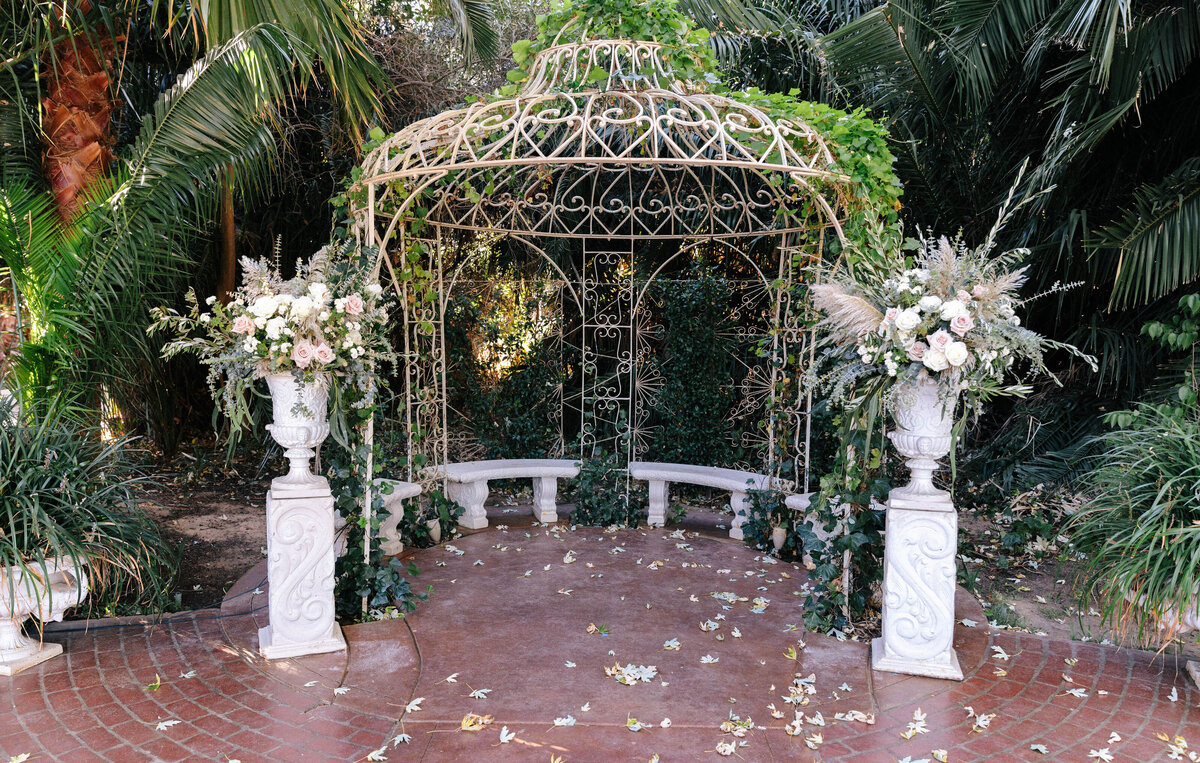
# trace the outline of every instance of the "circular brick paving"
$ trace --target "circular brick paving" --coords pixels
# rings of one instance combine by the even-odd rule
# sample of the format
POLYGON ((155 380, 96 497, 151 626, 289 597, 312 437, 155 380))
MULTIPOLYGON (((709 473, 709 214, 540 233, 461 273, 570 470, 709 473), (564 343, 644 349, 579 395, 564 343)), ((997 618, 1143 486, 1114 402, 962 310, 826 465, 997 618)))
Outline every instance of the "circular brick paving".
MULTIPOLYGON (((30 753, 30 761, 241 760, 242 761, 362 760, 383 746, 388 760, 717 760, 716 742, 733 739, 717 726, 731 711, 754 719, 741 760, 915 761, 945 748, 951 760, 1066 760, 1090 763, 1089 753, 1106 747, 1116 760, 1165 760, 1177 734, 1200 746, 1199 698, 1174 657, 960 626, 955 639, 967 676, 963 683, 870 672, 866 646, 788 628, 798 620, 803 569, 762 563, 751 549, 708 532, 677 539, 665 531, 627 531, 612 535, 593 529, 557 533, 508 515, 493 516, 493 523, 509 523, 453 542, 464 554, 429 548, 411 555, 423 571, 416 585, 434 584, 433 598, 407 619, 349 626, 347 653, 265 662, 256 653, 256 631, 266 621, 263 566, 239 581, 222 609, 174 616, 151 626, 125 620, 72 623, 46 634, 64 645, 66 655, 0 683, 0 759, 30 753), (792 713, 781 699, 795 671, 815 674, 817 690, 803 710, 825 726, 807 724, 804 733, 823 736, 814 751, 782 730, 792 713), (601 672, 611 662, 657 663, 657 683, 621 686, 601 672), (750 613, 751 602, 722 603, 710 597, 713 591, 772 600, 763 613, 750 613), (484 731, 464 732, 458 728, 467 711, 495 716, 484 731), (875 724, 837 721, 834 714, 855 709, 875 717, 875 724), (928 731, 901 738, 919 708, 928 731), (701 632, 699 621, 723 613, 717 632, 701 632), (807 644, 794 663, 782 654, 801 637, 807 644), (629 716, 655 726, 634 734, 624 727, 629 716), (609 625, 609 637, 586 633, 587 621, 609 625), (663 652, 663 633, 680 639, 679 652, 663 652), (554 728, 553 719, 571 711, 577 725, 554 728), (471 689, 492 688, 486 701, 469 697, 471 689), (771 718, 766 704, 789 711, 783 720, 771 718), (503 725, 516 735, 512 743, 499 744, 503 725), (419 711, 405 713, 409 701, 425 697, 419 711), (966 710, 991 718, 985 729, 966 710), (700 665, 700 654, 713 654, 719 662, 700 665), (566 550, 575 550, 578 562, 562 563, 566 550), (664 715, 673 719, 670 729, 657 726, 664 715), (402 733, 413 741, 393 747, 402 733)), ((982 621, 977 604, 960 591, 959 614, 982 621)))

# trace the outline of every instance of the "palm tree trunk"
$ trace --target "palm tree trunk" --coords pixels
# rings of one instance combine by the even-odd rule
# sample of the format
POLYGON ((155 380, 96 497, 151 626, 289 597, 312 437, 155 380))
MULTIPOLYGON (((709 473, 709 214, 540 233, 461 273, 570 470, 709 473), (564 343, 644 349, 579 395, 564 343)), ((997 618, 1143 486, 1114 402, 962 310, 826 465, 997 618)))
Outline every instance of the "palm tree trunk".
MULTIPOLYGON (((44 138, 47 148, 43 163, 44 174, 57 200, 59 214, 65 222, 72 218, 82 201, 80 197, 94 180, 104 175, 113 157, 111 147, 113 140, 110 119, 117 103, 111 96, 109 69, 115 57, 116 40, 103 29, 83 32, 56 45, 43 59, 45 96, 42 102, 44 117, 44 138)), ((82 0, 82 10, 87 11, 87 0, 82 0)))
POLYGON ((221 250, 218 287, 217 292, 218 298, 225 305, 231 298, 235 288, 236 268, 235 221, 233 199, 233 168, 230 164, 226 169, 222 183, 221 216, 221 250))

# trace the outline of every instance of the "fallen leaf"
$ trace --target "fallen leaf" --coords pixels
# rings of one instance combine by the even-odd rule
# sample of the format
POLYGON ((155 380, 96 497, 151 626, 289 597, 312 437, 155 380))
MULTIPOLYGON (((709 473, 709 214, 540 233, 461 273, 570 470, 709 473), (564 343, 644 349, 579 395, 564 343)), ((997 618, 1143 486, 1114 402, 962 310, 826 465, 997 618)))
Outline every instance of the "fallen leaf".
POLYGON ((1089 751, 1088 758, 1091 758, 1107 762, 1113 761, 1114 757, 1110 752, 1108 748, 1100 748, 1102 749, 1089 751))
POLYGON ((176 718, 171 720, 167 720, 159 721, 156 726, 156 730, 160 731, 164 731, 175 725, 176 725, 182 722, 176 718))
POLYGON ((469 695, 471 698, 483 700, 487 699, 488 694, 494 690, 485 688, 483 689, 473 690, 469 695))
POLYGON ((567 668, 573 668, 577 667, 576 663, 568 660, 569 661, 565 661, 564 666, 567 668))
POLYGON ((699 659, 702 664, 714 664, 719 662, 719 658, 714 656, 710 654, 706 654, 699 659))
POLYGON ((678 651, 681 645, 677 638, 674 638, 664 642, 663 647, 664 650, 673 651, 678 651))
POLYGON ((350 691, 349 687, 340 686, 333 689, 335 695, 344 695, 350 691))
POLYGON ((411 701, 407 704, 405 712, 408 713, 415 712, 421 710, 420 705, 425 699, 424 697, 420 697, 411 701))
POLYGON ((515 732, 509 732, 507 726, 503 726, 500 732, 500 744, 507 744, 515 738, 515 732))
POLYGON ((386 752, 387 747, 385 746, 370 752, 366 757, 367 761, 387 761, 386 752))
POLYGON ((570 727, 575 725, 576 719, 570 715, 566 715, 568 716, 555 718, 553 722, 554 726, 559 727, 570 727))
POLYGON ((457 672, 446 677, 443 681, 447 683, 456 683, 459 673, 457 672))
POLYGON ((480 715, 473 713, 468 713, 459 724, 462 731, 475 732, 483 729, 493 721, 493 716, 489 715, 480 715))
POLYGON ((1030 750, 1037 752, 1044 755, 1048 755, 1049 751, 1045 744, 1030 744, 1030 750))
POLYGON ((195 670, 190 670, 185 673, 181 673, 179 677, 181 678, 188 679, 196 677, 197 673, 195 670))
POLYGON ((145 691, 157 691, 161 686, 161 680, 158 674, 156 672, 155 677, 155 681, 150 684, 146 685, 144 688, 145 691))
POLYGON ((411 743, 412 739, 411 735, 404 733, 393 738, 392 743, 393 748, 401 744, 406 744, 411 743))

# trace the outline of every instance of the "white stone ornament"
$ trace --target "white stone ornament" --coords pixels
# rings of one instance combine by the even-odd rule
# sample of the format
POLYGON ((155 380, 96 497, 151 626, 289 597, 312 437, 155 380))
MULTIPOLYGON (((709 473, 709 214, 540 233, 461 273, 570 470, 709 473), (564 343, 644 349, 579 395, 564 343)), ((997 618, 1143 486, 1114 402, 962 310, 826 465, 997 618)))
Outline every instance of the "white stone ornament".
POLYGON ((289 373, 267 376, 273 399, 274 421, 267 429, 284 448, 291 467, 288 474, 274 479, 266 502, 269 599, 268 625, 259 631, 260 652, 270 660, 343 650, 347 646, 335 617, 334 592, 334 568, 337 546, 333 497, 326 479, 310 472, 309 461, 330 430, 326 418, 328 388, 324 379, 312 384, 302 384, 289 373))
POLYGON ((23 623, 32 615, 43 621, 61 621, 66 610, 78 605, 87 595, 89 588, 83 563, 72 557, 55 557, 45 560, 45 565, 31 561, 26 569, 16 566, 0 567, 0 675, 10 676, 61 654, 64 648, 59 644, 41 641, 25 636, 22 630, 23 623))
POLYGON ((915 383, 900 385, 896 393, 894 413, 897 430, 888 434, 898 451, 905 456, 912 476, 908 485, 891 490, 886 506, 882 636, 872 641, 872 666, 874 670, 960 680, 963 676, 953 645, 957 542, 957 515, 948 492, 935 487, 931 479, 940 459, 950 451, 957 395, 923 372, 915 383))

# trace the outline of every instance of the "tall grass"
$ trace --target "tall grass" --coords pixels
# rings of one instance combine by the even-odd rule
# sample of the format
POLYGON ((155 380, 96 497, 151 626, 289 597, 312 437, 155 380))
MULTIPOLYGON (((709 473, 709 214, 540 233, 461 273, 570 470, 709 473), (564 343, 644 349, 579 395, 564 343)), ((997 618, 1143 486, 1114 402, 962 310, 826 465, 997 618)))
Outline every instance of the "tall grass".
POLYGON ((137 502, 149 479, 136 459, 128 439, 104 442, 93 413, 58 402, 20 413, 13 409, 0 410, 0 567, 15 566, 36 577, 41 575, 45 561, 61 555, 84 560, 92 592, 83 606, 87 615, 107 615, 164 608, 177 566, 178 555, 137 502))
POLYGON ((1085 477, 1091 496, 1072 524, 1074 542, 1090 556, 1084 594, 1098 597, 1104 621, 1125 636, 1136 635, 1139 642, 1165 646, 1179 633, 1178 614, 1198 606, 1200 595, 1200 411, 1173 406, 1142 404, 1129 426, 1104 434, 1098 439, 1104 462, 1085 477))

